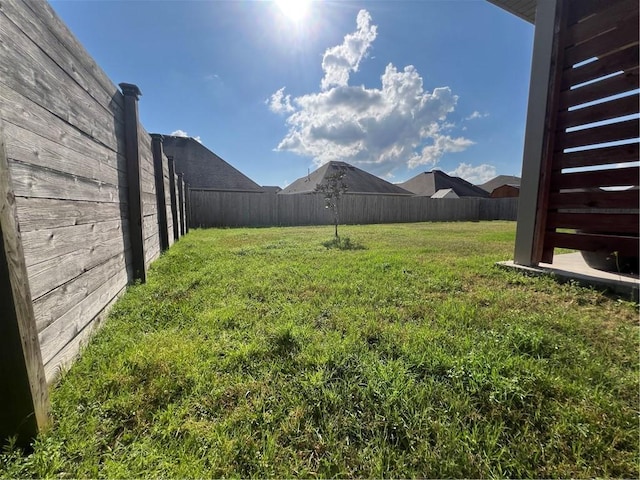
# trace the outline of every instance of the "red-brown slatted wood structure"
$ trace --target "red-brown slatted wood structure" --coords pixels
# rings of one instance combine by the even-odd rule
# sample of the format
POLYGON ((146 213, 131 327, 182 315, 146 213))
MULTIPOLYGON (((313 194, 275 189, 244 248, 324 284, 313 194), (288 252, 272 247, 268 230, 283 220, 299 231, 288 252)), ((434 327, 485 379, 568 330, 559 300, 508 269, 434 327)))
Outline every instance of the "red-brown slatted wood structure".
POLYGON ((515 264, 530 265, 552 263, 554 248, 561 247, 609 255, 637 257, 639 249, 639 123, 638 116, 640 102, 638 76, 639 54, 639 8, 636 0, 489 0, 529 20, 533 18, 523 9, 536 5, 534 50, 516 245, 515 264))

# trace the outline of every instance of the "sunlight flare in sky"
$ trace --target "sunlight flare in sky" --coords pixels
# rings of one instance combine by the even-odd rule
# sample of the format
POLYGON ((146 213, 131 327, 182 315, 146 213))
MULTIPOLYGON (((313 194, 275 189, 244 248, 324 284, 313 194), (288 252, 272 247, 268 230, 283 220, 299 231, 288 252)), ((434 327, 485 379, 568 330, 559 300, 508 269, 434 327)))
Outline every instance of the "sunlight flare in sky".
POLYGON ((284 15, 294 23, 298 23, 302 21, 306 18, 310 6, 311 0, 276 0, 275 2, 278 7, 284 15))

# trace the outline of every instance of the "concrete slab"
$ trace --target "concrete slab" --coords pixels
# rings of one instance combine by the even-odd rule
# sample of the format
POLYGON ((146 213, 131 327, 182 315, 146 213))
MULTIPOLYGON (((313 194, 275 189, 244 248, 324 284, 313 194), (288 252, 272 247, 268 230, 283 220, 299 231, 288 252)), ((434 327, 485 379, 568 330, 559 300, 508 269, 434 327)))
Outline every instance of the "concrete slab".
POLYGON ((538 267, 533 267, 514 264, 513 261, 499 262, 498 265, 507 268, 512 268, 533 275, 552 275, 561 281, 576 281, 582 285, 608 290, 636 302, 639 300, 640 278, 635 275, 612 273, 594 269, 587 265, 579 252, 574 253, 555 255, 553 264, 540 263, 538 267))

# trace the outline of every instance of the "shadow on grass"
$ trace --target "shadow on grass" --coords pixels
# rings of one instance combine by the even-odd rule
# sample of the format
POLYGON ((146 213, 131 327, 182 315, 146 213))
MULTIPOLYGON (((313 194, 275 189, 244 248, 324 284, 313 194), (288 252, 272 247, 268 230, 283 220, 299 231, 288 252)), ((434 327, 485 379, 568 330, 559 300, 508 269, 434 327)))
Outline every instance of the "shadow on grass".
POLYGON ((322 245, 328 249, 351 250, 363 250, 367 248, 358 242, 350 239, 350 237, 335 237, 330 240, 323 242, 322 245))

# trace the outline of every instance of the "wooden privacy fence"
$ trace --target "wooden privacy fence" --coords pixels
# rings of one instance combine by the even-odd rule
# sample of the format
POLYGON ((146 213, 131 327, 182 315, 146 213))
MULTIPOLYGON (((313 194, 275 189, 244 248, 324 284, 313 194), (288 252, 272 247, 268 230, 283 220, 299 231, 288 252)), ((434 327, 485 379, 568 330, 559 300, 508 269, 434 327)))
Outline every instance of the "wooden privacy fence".
POLYGON ((149 264, 185 232, 183 180, 173 172, 162 150, 162 136, 150 136, 138 121, 138 86, 121 83, 122 92, 104 74, 46 3, 39 0, 5 0, 0 5, 0 143, 0 296, 0 441, 17 434, 19 443, 26 443, 47 421, 47 385, 72 360, 128 284, 145 279, 149 264))
MULTIPOLYGON (((190 210, 191 226, 196 227, 321 225, 334 223, 331 212, 324 207, 324 200, 321 194, 280 195, 273 193, 214 191, 201 189, 190 189, 190 210)), ((517 215, 517 198, 490 199, 485 198, 435 199, 423 197, 384 195, 345 194, 341 199, 340 216, 340 223, 349 224, 363 224, 441 221, 515 220, 517 215)))
POLYGON ((554 246, 637 257, 639 249, 639 220, 638 216, 640 169, 637 164, 639 157, 639 124, 637 116, 640 103, 638 76, 639 56, 639 8, 637 0, 562 0, 557 3, 550 88, 547 103, 547 129, 544 140, 533 255, 533 262, 552 262, 554 246), (576 229, 576 233, 558 232, 557 229, 576 229))

